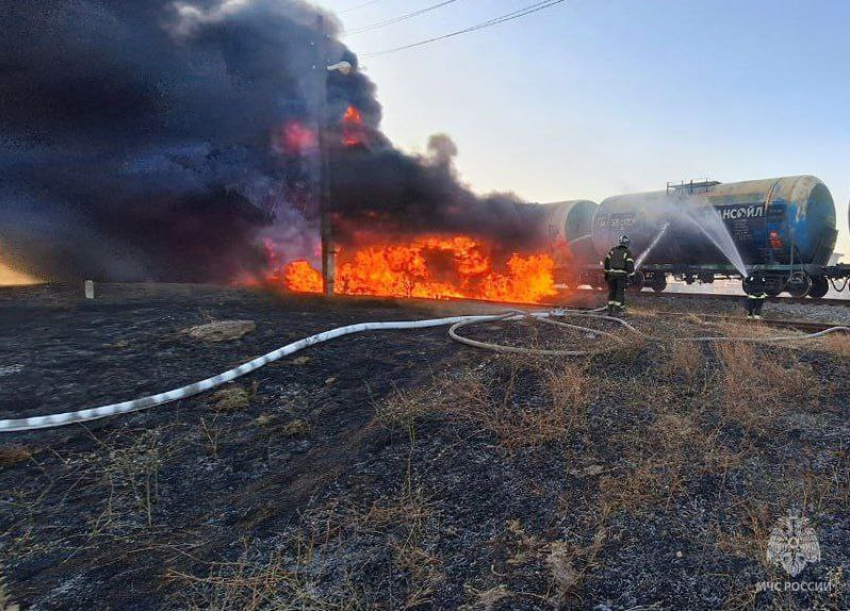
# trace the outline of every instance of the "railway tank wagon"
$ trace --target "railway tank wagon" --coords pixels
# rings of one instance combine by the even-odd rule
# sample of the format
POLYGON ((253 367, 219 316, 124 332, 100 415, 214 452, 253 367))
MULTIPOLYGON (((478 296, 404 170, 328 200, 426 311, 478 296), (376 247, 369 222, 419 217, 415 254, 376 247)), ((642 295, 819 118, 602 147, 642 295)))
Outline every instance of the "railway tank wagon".
POLYGON ((542 214, 540 224, 543 239, 556 264, 556 281, 568 285, 578 284, 582 268, 596 259, 595 250, 591 234, 594 216, 599 205, 589 200, 570 200, 541 205, 540 209, 542 214))
MULTIPOLYGON (((603 256, 624 232, 631 238, 633 252, 638 256, 656 242, 647 256, 636 281, 641 287, 644 280, 656 291, 664 290, 669 275, 688 281, 712 282, 716 277, 741 277, 739 272, 719 244, 693 222, 712 209, 720 219, 747 269, 760 268, 768 282, 768 292, 773 295, 786 291, 795 296, 822 297, 828 292, 830 279, 846 278, 850 272, 846 266, 827 266, 837 238, 835 205, 825 184, 813 176, 794 176, 732 183, 704 182, 669 185, 665 191, 610 197, 601 202, 594 216, 591 234, 597 256, 603 256)), ((703 220, 718 221, 702 216, 703 220)))

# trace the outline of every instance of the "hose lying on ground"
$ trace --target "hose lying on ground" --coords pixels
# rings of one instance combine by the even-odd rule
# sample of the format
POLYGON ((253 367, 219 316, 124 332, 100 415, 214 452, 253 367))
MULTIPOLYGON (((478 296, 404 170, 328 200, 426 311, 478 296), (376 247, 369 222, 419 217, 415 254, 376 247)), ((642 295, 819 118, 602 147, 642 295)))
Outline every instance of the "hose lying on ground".
MULTIPOLYGON (((623 319, 599 314, 604 308, 594 310, 555 310, 547 312, 531 312, 513 311, 492 315, 471 315, 413 321, 373 322, 348 325, 313 335, 287 345, 213 377, 165 392, 133 400, 78 411, 23 418, 0 420, 0 433, 35 430, 91 421, 115 415, 130 413, 169 403, 196 395, 234 380, 281 358, 313 345, 351 334, 367 331, 416 329, 450 325, 449 334, 451 339, 470 346, 502 352, 525 353, 552 356, 579 356, 592 353, 586 350, 547 350, 506 346, 469 339, 458 334, 457 329, 476 323, 491 321, 512 321, 531 318, 589 333, 617 338, 613 333, 551 319, 565 317, 580 317, 611 321, 621 325, 630 331, 652 341, 668 341, 644 334, 623 319)), ((813 334, 759 338, 709 337, 677 338, 671 341, 715 342, 720 341, 768 342, 813 339, 834 332, 850 332, 850 327, 837 326, 813 334)))
MULTIPOLYGON (((660 338, 643 333, 621 318, 597 314, 605 308, 594 310, 585 311, 567 310, 557 310, 541 313, 523 313, 523 317, 533 317, 543 322, 584 332, 589 334, 609 336, 618 341, 622 341, 619 337, 612 333, 588 327, 570 324, 554 320, 550 317, 556 316, 593 318, 599 320, 608 320, 619 324, 629 331, 649 341, 660 342, 670 341, 675 342, 728 342, 771 343, 783 341, 796 341, 814 339, 835 332, 850 332, 850 326, 836 326, 814 333, 799 335, 781 335, 765 337, 740 337, 718 336, 660 338)), ((555 350, 517 347, 475 340, 459 335, 456 330, 482 321, 467 320, 454 323, 449 329, 449 336, 454 340, 473 347, 507 353, 515 353, 548 356, 585 356, 600 352, 599 350, 555 350)), ((617 345, 613 345, 608 349, 614 349, 617 345)), ((511 319, 517 319, 516 315, 511 319)))
POLYGON ((269 363, 313 345, 358 332, 379 330, 427 328, 474 320, 478 322, 505 318, 506 314, 496 315, 462 316, 414 321, 382 322, 360 323, 341 327, 313 335, 280 348, 213 377, 165 392, 133 400, 77 411, 24 418, 0 420, 0 433, 32 430, 69 425, 142 410, 190 397, 214 388, 243 376, 269 363))

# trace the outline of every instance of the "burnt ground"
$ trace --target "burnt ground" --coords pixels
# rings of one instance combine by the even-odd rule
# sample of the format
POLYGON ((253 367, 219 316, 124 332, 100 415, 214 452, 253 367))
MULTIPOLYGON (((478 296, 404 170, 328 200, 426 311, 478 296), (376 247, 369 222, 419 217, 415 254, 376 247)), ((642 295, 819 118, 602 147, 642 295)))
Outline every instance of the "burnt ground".
MULTIPOLYGON (((408 332, 363 333, 321 344, 267 366, 224 389, 144 412, 64 428, 0 436, 0 559, 9 599, 33 609, 632 609, 847 608, 850 599, 845 582, 850 560, 848 378, 850 371, 850 338, 772 345, 742 343, 700 344, 643 341, 616 330, 621 342, 535 323, 496 323, 463 329, 470 338, 541 347, 617 347, 585 357, 543 359, 479 351, 447 340, 445 327, 408 332), (810 518, 822 557, 794 578, 765 557, 771 529, 791 509, 810 518), (821 591, 755 592, 764 581, 816 585, 821 591)), ((243 290, 199 286, 107 285, 93 302, 64 287, 0 288, 0 417, 67 411, 138 397, 207 377, 306 335, 351 322, 417 318, 468 311, 482 306, 274 296, 243 290), (253 320, 257 329, 239 339, 209 344, 180 332, 193 324, 234 319, 253 320)), ((713 301, 639 300, 629 317, 641 329, 666 338, 720 334, 752 337, 772 331, 742 324, 737 310, 727 320, 706 323, 696 316, 660 317, 656 311, 730 308, 713 301)))

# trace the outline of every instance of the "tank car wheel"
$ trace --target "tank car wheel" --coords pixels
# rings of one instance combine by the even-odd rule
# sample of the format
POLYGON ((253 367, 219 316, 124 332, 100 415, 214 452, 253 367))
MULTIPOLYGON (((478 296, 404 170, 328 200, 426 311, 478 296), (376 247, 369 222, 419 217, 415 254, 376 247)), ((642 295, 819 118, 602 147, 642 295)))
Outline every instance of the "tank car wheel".
POLYGON ((657 293, 663 292, 667 287, 666 275, 662 274, 653 276, 650 282, 650 285, 653 291, 657 293))
POLYGON ((645 285, 645 277, 643 273, 638 271, 629 279, 628 288, 637 292, 641 291, 645 285))
POLYGON ((766 280, 765 293, 771 297, 775 297, 781 294, 786 288, 786 284, 784 278, 773 276, 775 277, 767 277, 766 280))
POLYGON ((802 272, 802 273, 793 274, 788 280, 786 286, 787 292, 793 297, 798 298, 802 298, 808 295, 813 286, 812 278, 806 273, 802 272))
POLYGON ((811 278, 812 285, 809 291, 808 296, 815 299, 823 298, 827 293, 829 289, 829 280, 824 276, 815 276, 811 278))

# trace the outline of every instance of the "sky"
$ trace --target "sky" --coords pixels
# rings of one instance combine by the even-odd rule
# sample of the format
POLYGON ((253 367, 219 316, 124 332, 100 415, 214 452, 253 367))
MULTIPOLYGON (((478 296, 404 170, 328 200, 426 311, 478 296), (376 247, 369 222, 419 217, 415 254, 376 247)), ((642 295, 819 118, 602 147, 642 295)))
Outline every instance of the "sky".
MULTIPOLYGON (((544 11, 497 26, 415 49, 371 57, 366 55, 446 33, 528 6, 533 0, 457 0, 427 14, 379 29, 342 38, 361 58, 362 68, 376 84, 384 112, 383 129, 398 146, 410 151, 423 150, 431 133, 449 133, 459 148, 457 164, 463 178, 476 192, 511 191, 530 201, 546 202, 582 198, 598 201, 616 194, 664 189, 667 182, 703 178, 728 182, 812 173, 826 183, 835 199, 839 237, 836 251, 850 254, 847 205, 850 198, 850 39, 847 35, 850 5, 846 0, 568 0, 544 11)), ((318 4, 339 14, 344 27, 350 31, 436 4, 439 0, 378 0, 363 8, 348 11, 366 0, 327 0, 318 4)))

